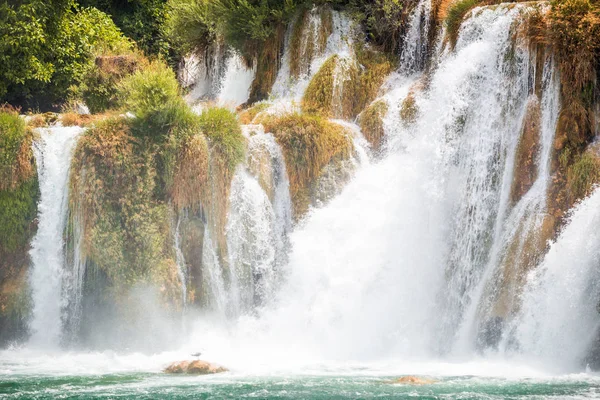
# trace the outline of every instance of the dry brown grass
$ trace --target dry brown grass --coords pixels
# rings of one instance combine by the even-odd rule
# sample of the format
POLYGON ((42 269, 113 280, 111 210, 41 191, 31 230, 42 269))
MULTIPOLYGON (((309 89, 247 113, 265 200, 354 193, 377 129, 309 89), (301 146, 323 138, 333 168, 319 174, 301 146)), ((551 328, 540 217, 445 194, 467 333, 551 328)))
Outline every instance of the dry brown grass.
POLYGON ((196 211, 200 208, 205 198, 206 187, 208 180, 209 157, 207 141, 204 135, 198 134, 186 138, 180 146, 178 153, 176 166, 170 196, 175 207, 179 210, 186 208, 196 211))

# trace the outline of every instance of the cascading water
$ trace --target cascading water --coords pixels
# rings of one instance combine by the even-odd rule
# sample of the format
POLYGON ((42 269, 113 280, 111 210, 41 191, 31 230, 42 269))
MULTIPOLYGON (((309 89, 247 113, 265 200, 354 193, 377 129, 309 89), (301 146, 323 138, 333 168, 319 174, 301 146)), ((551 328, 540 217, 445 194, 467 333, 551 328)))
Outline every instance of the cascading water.
POLYGON ((182 303, 184 310, 187 304, 187 283, 188 285, 187 269, 184 256, 181 247, 181 237, 180 228, 182 216, 178 216, 174 234, 174 249, 176 256, 176 261, 178 269, 178 272, 181 284, 182 298, 182 303))
MULTIPOLYGON (((215 101, 220 105, 234 109, 248 100, 249 95, 256 68, 247 68, 242 58, 236 51, 226 48, 223 44, 216 43, 205 50, 202 55, 191 55, 184 60, 179 70, 179 79, 183 87, 192 89, 186 98, 191 105, 203 101, 215 101)), ((196 104, 201 112, 202 103, 196 104)))
POLYGON ((420 0, 412 14, 409 24, 409 28, 403 43, 404 43, 400 57, 400 71, 405 74, 409 74, 423 70, 427 58, 428 48, 428 38, 430 25, 431 11, 431 0, 420 0))
POLYGON ((600 221, 600 190, 597 189, 594 194, 579 204, 573 211, 568 224, 550 248, 539 267, 529 273, 527 285, 524 290, 522 308, 513 326, 514 331, 506 336, 506 345, 511 346, 513 350, 535 359, 542 365, 551 366, 554 370, 567 371, 580 368, 591 345, 597 338, 600 321, 598 314, 598 304, 600 304, 600 276, 598 272, 598 265, 600 261, 600 236, 597 228, 600 221))
POLYGON ((314 362, 329 360, 368 360, 399 357, 432 358, 453 350, 472 353, 478 335, 471 331, 487 313, 478 311, 487 299, 484 287, 499 266, 499 253, 518 225, 538 220, 544 209, 551 146, 558 107, 558 88, 551 57, 545 62, 541 98, 542 128, 537 180, 528 193, 513 207, 509 201, 516 152, 532 90, 532 56, 526 43, 515 42, 515 28, 528 10, 526 4, 512 7, 478 8, 463 24, 455 51, 442 54, 425 89, 414 90, 416 77, 397 78, 397 87, 384 96, 390 107, 384 126, 391 143, 386 156, 379 162, 364 165, 344 190, 325 207, 315 209, 291 236, 292 247, 287 268, 287 279, 273 302, 255 319, 241 319, 231 340, 237 352, 235 356, 215 342, 215 347, 228 362, 235 363, 260 351, 263 358, 272 357, 280 363, 279 354, 293 342, 293 357, 314 362), (414 99, 417 117, 411 122, 398 122, 398 111, 410 91, 414 99))
POLYGON ((33 314, 31 324, 32 336, 30 342, 35 345, 44 346, 55 346, 59 343, 62 326, 62 309, 66 306, 63 295, 63 280, 67 274, 64 269, 65 261, 65 244, 62 240, 67 217, 68 203, 68 181, 72 152, 77 142, 77 138, 84 130, 79 127, 54 127, 38 129, 40 137, 33 146, 37 164, 41 195, 39 206, 38 231, 32 243, 31 256, 32 261, 31 284, 33 296, 33 314))

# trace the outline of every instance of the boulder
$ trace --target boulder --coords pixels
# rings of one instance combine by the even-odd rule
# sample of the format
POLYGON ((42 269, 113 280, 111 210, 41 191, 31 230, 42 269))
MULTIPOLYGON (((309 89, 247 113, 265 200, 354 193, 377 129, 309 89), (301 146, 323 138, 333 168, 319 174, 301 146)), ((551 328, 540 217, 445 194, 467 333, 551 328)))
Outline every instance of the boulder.
POLYGON ((175 362, 169 365, 164 371, 164 372, 172 374, 182 374, 203 375, 214 374, 228 371, 226 368, 210 363, 206 361, 198 360, 192 361, 185 361, 175 362))
POLYGON ((405 376, 398 378, 387 382, 387 383, 394 384, 421 385, 432 384, 436 382, 436 381, 428 378, 413 376, 405 376))

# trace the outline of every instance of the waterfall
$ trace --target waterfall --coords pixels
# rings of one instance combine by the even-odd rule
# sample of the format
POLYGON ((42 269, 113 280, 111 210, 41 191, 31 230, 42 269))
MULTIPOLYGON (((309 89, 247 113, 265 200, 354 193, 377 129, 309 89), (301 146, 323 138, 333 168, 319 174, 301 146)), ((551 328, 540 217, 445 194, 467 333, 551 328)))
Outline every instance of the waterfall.
POLYGON ((314 209, 290 236, 291 245, 285 283, 255 320, 238 320, 237 349, 250 345, 262 349, 261 357, 276 357, 293 342, 295 357, 314 360, 366 360, 396 357, 405 359, 438 357, 449 352, 472 351, 478 338, 478 328, 492 313, 493 307, 486 305, 488 290, 502 266, 501 260, 519 225, 536 224, 545 211, 545 194, 548 186, 550 156, 558 105, 558 89, 552 57, 545 59, 539 102, 542 123, 539 154, 536 158, 537 180, 515 205, 510 200, 517 150, 528 108, 534 94, 535 58, 524 39, 515 38, 513 33, 528 5, 502 6, 477 8, 462 25, 455 52, 444 52, 431 70, 427 86, 418 85, 419 77, 396 76, 392 89, 383 97, 390 106, 383 125, 391 144, 379 162, 362 163, 347 186, 325 206, 314 209), (408 94, 414 97, 415 121, 401 122, 398 115, 408 94))
POLYGON ((403 46, 400 57, 400 71, 405 74, 409 74, 423 70, 427 58, 428 48, 428 39, 431 15, 431 0, 420 0, 412 14, 408 26, 408 31, 403 42, 403 46))
POLYGON ((569 371, 580 367, 588 350, 597 336, 600 320, 598 313, 598 305, 600 301, 600 276, 598 272, 598 265, 600 261, 600 239, 598 228, 600 221, 600 190, 596 190, 591 196, 583 201, 573 210, 568 223, 537 268, 529 273, 528 282, 523 295, 523 305, 510 336, 507 335, 507 342, 512 342, 512 348, 530 358, 534 358, 543 365, 549 365, 556 369, 569 371))
POLYGON ((216 43, 205 50, 203 54, 193 54, 185 58, 179 68, 179 80, 184 88, 191 89, 186 98, 189 104, 195 105, 199 112, 203 106, 201 102, 210 101, 216 101, 217 104, 234 109, 248 100, 251 86, 257 67, 248 68, 240 55, 234 50, 226 48, 223 44, 216 43))
POLYGON ((184 257, 183 252, 181 248, 181 238, 180 227, 182 216, 180 215, 177 220, 175 232, 173 233, 174 239, 174 248, 179 278, 180 278, 182 295, 182 305, 185 310, 187 303, 187 268, 184 257))
POLYGON ((33 298, 33 314, 31 324, 32 334, 31 343, 44 346, 55 346, 59 342, 62 326, 62 310, 66 305, 62 294, 65 275, 65 244, 63 238, 66 222, 68 206, 68 180, 72 153, 78 137, 84 130, 79 127, 52 127, 38 129, 40 137, 34 144, 34 153, 37 164, 41 196, 39 204, 38 231, 32 242, 32 248, 30 254, 32 262, 31 283, 33 298))

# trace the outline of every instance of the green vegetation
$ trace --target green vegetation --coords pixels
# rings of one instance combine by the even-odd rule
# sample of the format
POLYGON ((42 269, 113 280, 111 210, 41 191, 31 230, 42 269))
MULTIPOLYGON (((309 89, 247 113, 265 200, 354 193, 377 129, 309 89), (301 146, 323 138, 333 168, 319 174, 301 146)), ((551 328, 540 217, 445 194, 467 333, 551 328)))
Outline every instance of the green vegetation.
POLYGON ((180 54, 185 55, 194 52, 202 52, 211 44, 216 40, 217 33, 216 22, 213 15, 212 4, 211 0, 169 0, 167 3, 167 14, 164 28, 165 34, 174 49, 180 54))
POLYGON ((37 204, 39 197, 39 187, 31 145, 33 136, 16 110, 3 107, 0 111, 0 276, 0 344, 5 340, 21 339, 27 328, 26 318, 30 309, 29 294, 27 287, 27 273, 29 244, 35 232, 35 219, 37 215, 37 204))
POLYGON ((255 123, 255 119, 260 113, 268 108, 271 104, 268 102, 259 102, 246 109, 242 110, 239 114, 239 120, 240 124, 251 124, 255 123))
POLYGON ((327 59, 318 72, 314 75, 305 92, 302 102, 302 110, 308 113, 317 113, 326 116, 332 116, 332 109, 334 85, 334 76, 339 58, 336 54, 327 59))
POLYGON ((147 65, 145 58, 138 54, 126 54, 115 56, 101 56, 97 57, 93 66, 86 72, 78 89, 81 97, 89 109, 91 113, 99 113, 119 107, 118 87, 121 80, 147 65))
POLYGON ((68 0, 43 1, 39 0, 25 0, 10 5, 6 2, 0 3, 0 99, 16 105, 35 105, 41 108, 51 108, 54 103, 68 98, 71 85, 77 85, 87 69, 92 64, 94 55, 110 51, 120 52, 131 45, 123 37, 107 15, 96 9, 78 7, 74 1, 68 0))
POLYGON ((273 134, 281 147, 285 158, 290 185, 290 192, 294 206, 296 218, 300 216, 308 209, 310 201, 310 189, 326 166, 335 159, 346 159, 350 157, 352 150, 352 145, 343 126, 333 123, 322 117, 302 114, 288 114, 281 116, 272 116, 264 120, 265 131, 273 134))
POLYGON ((159 196, 158 184, 157 155, 159 149, 151 141, 135 139, 131 134, 128 118, 119 117, 100 122, 80 139, 74 157, 71 179, 71 210, 78 210, 84 229, 85 253, 89 261, 105 273, 117 294, 139 282, 157 283, 168 286, 168 293, 177 292, 177 283, 166 279, 171 273, 170 269, 174 268, 169 209, 164 199, 159 196))
POLYGON ((590 194, 593 186, 600 182, 600 157, 590 151, 586 151, 568 168, 568 192, 573 202, 583 198, 590 194))
POLYGON ((211 151, 215 152, 215 156, 228 170, 231 175, 232 175, 237 165, 244 160, 245 144, 245 140, 242 134, 240 126, 237 120, 236 114, 225 108, 209 108, 200 115, 200 127, 202 131, 208 139, 210 145, 211 151))

